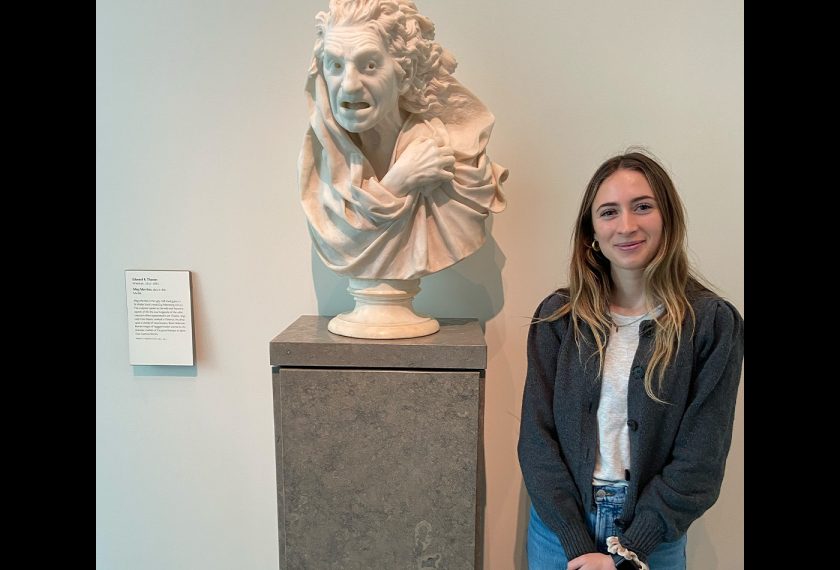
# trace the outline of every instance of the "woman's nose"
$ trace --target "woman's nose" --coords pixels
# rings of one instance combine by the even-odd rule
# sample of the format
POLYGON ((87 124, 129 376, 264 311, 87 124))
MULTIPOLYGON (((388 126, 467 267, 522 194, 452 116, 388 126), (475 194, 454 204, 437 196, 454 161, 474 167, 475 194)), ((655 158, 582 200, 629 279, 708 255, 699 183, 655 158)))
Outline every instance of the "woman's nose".
POLYGON ((637 229, 637 224, 634 217, 632 213, 626 212, 621 214, 619 218, 619 222, 618 231, 621 233, 631 233, 637 229))

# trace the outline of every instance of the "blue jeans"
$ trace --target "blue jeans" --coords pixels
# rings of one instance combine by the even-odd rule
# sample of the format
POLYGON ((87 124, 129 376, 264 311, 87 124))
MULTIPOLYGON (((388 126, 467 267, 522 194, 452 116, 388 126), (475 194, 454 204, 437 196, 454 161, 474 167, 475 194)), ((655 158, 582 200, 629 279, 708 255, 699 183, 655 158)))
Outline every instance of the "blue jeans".
MULTIPOLYGON (((531 505, 527 540, 528 570, 565 570, 569 560, 556 534, 545 525, 531 505)), ((590 534, 595 541, 598 551, 606 554, 606 537, 619 534, 613 520, 620 517, 626 496, 626 486, 593 486, 595 507, 589 517, 588 524, 590 534)), ((646 561, 651 570, 686 570, 686 544, 687 538, 684 534, 680 539, 672 542, 659 544, 646 561)))

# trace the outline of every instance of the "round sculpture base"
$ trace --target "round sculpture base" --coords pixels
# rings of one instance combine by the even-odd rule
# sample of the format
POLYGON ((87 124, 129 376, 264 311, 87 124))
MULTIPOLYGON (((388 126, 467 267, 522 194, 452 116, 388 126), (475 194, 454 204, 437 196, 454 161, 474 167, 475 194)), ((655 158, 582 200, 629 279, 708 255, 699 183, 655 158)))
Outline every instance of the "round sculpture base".
POLYGON ((412 300, 420 292, 419 279, 405 280, 394 280, 360 279, 350 278, 348 290, 355 299, 355 307, 353 311, 340 314, 329 321, 328 330, 333 333, 344 336, 371 339, 389 339, 412 338, 433 334, 440 329, 439 323, 431 317, 416 314, 413 309, 412 300))

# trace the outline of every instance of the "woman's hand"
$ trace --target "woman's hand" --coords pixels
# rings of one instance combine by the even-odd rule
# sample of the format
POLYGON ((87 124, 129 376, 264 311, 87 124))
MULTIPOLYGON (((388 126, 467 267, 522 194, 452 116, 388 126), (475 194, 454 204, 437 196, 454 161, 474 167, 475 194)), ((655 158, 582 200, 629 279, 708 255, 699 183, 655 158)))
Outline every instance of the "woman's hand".
POLYGON ((598 553, 588 553, 570 560, 567 566, 567 570, 615 570, 616 567, 612 557, 610 555, 598 553))

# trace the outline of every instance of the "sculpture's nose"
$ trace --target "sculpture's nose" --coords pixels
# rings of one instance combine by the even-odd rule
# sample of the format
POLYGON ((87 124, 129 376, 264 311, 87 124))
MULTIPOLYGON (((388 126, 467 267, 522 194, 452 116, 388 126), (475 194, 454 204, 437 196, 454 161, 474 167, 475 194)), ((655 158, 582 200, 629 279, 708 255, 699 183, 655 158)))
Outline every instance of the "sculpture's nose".
POLYGON ((361 88, 361 84, 358 72, 354 65, 348 64, 345 69, 341 85, 342 90, 346 93, 351 93, 357 91, 361 88))

